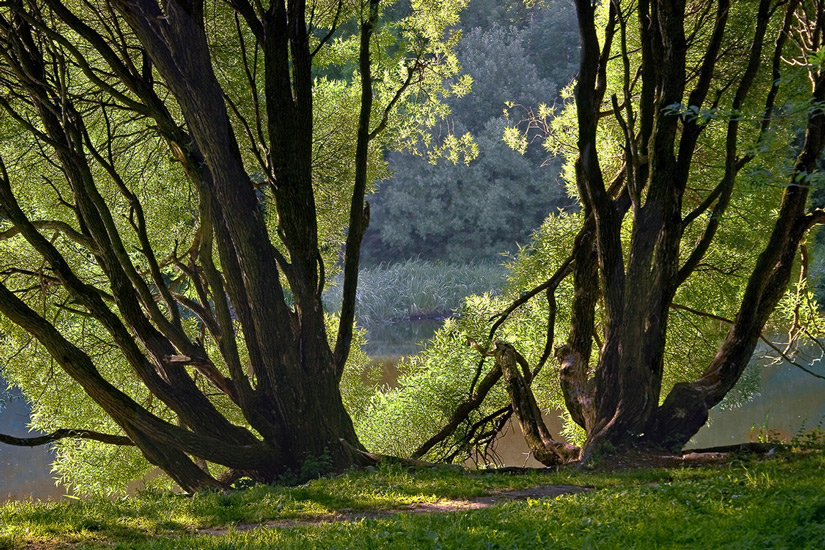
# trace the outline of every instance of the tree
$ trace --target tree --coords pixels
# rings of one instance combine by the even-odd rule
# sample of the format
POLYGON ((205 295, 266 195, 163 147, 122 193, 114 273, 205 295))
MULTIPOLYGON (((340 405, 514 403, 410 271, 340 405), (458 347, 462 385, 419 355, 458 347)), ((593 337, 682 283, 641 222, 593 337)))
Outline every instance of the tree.
POLYGON ((449 28, 462 2, 411 2, 408 15, 384 22, 380 0, 342 1, 203 2, 198 0, 112 0, 67 2, 14 0, 0 10, 0 98, 5 136, 0 153, 0 213, 3 281, 0 290, 5 369, 23 387, 49 372, 37 415, 76 419, 66 409, 86 412, 73 424, 47 438, 74 437, 110 444, 135 446, 148 462, 162 469, 185 490, 222 485, 241 474, 269 482, 314 461, 336 471, 367 461, 338 388, 351 350, 360 242, 370 217, 365 195, 381 168, 381 147, 415 136, 422 124, 443 112, 435 98, 448 92, 440 84, 457 72, 449 28), (345 239, 343 298, 337 330, 330 335, 320 295, 338 258, 340 241, 345 239), (350 71, 342 80, 326 76, 335 65, 350 71), (73 402, 56 405, 61 395, 73 395, 73 402), (217 477, 214 464, 228 468, 217 477))
MULTIPOLYGON (((809 228, 823 221, 823 211, 806 212, 810 180, 823 145, 825 73, 815 55, 822 46, 818 30, 823 12, 820 2, 793 2, 777 5, 765 0, 757 4, 748 51, 741 52, 739 72, 725 55, 735 46, 732 6, 724 1, 704 4, 640 2, 636 13, 641 47, 640 88, 634 95, 630 68, 625 64, 623 98, 611 97, 612 115, 624 132, 626 153, 619 176, 624 190, 613 198, 604 178, 605 164, 597 149, 598 125, 604 90, 600 73, 607 60, 597 41, 593 6, 588 2, 577 2, 582 51, 580 77, 575 94, 579 132, 578 188, 588 220, 594 224, 591 244, 576 251, 574 275, 579 281, 573 308, 591 312, 590 297, 583 296, 597 271, 604 300, 604 338, 593 378, 585 380, 589 347, 580 347, 577 341, 591 325, 589 318, 574 324, 562 366, 562 384, 571 413, 588 434, 583 450, 584 457, 606 444, 624 444, 639 437, 649 445, 682 447, 707 420, 709 408, 720 402, 738 380, 751 357, 766 323, 788 288, 797 249, 809 228), (747 281, 738 313, 712 361, 697 380, 676 384, 660 405, 661 380, 668 318, 680 286, 695 272, 706 256, 726 212, 739 173, 755 154, 742 151, 741 141, 757 147, 776 115, 775 102, 781 81, 784 47, 792 35, 803 50, 795 55, 807 64, 811 84, 803 144, 781 196, 774 228, 747 281), (685 200, 688 183, 700 162, 698 146, 707 126, 702 108, 718 109, 727 106, 721 179, 701 201, 685 200), (753 144, 740 135, 741 114, 763 89, 763 114, 753 144), (622 211, 628 211, 632 221, 627 260, 621 239, 622 211), (771 60, 770 86, 755 85, 763 57, 771 60), (685 28, 693 9, 706 15, 707 27, 685 28), (705 223, 690 247, 693 223, 705 223), (701 47, 701 58, 694 57, 693 47, 701 47), (769 42, 768 30, 776 28, 773 42, 769 42), (668 107, 685 105, 676 112, 668 107)), ((628 14, 625 7, 614 2, 603 43, 607 44, 618 27, 621 56, 628 57, 626 30, 628 14)))
POLYGON ((569 203, 558 180, 559 159, 548 158, 538 139, 527 147, 524 155, 511 150, 502 140, 502 127, 509 122, 503 111, 520 119, 523 111, 556 96, 558 90, 567 85, 576 72, 566 57, 576 57, 576 44, 557 31, 559 26, 574 19, 575 11, 569 3, 556 3, 528 8, 519 0, 504 2, 473 2, 462 14, 462 37, 455 50, 464 74, 473 79, 473 93, 447 99, 451 116, 442 127, 458 134, 469 132, 475 139, 479 154, 465 165, 441 162, 433 164, 424 152, 393 152, 387 159, 392 176, 382 183, 372 206, 372 222, 365 238, 365 262, 392 261, 416 255, 453 262, 491 260, 528 242, 530 233, 538 227, 547 213, 569 203))
MULTIPOLYGON (((797 253, 810 229, 825 220, 825 211, 808 208, 809 189, 817 184, 816 165, 825 134, 825 69, 822 65, 822 2, 612 1, 600 6, 586 0, 575 2, 582 47, 579 73, 568 115, 549 123, 552 141, 569 155, 568 173, 581 206, 580 214, 550 217, 527 264, 543 263, 553 268, 531 288, 525 288, 509 306, 494 315, 488 333, 470 332, 475 350, 495 361, 485 372, 483 358, 470 376, 470 388, 441 431, 420 443, 412 456, 422 456, 438 445, 484 444, 510 414, 517 416, 534 456, 549 466, 632 445, 670 449, 683 447, 707 420, 709 409, 719 403, 740 379, 765 328, 789 288, 797 253), (558 392, 571 421, 585 432, 581 447, 555 441, 543 423, 531 383, 554 355, 558 392), (526 307, 544 310, 545 330, 532 330, 507 324, 526 307), (714 338, 713 349, 698 372, 678 367, 714 338), (510 405, 479 408, 504 378, 510 405), (684 335, 680 316, 689 315, 697 341, 676 341, 684 335), (538 346, 517 339, 518 335, 541 340, 538 346), (546 295, 546 303, 536 308, 535 296, 546 295), (462 440, 448 439, 463 425, 462 440), (580 220, 578 231, 570 234, 571 220, 580 220), (712 330, 698 328, 709 321, 717 327, 712 330), (754 227, 736 220, 758 220, 754 227), (561 254, 559 242, 570 246, 561 254)), ((801 333, 799 307, 792 300, 788 317, 794 339, 801 333)), ((474 316, 476 325, 491 302, 485 301, 474 316)))
MULTIPOLYGON (((396 172, 391 180, 381 184, 373 209, 375 231, 380 232, 381 252, 394 252, 395 259, 413 253, 452 262, 470 262, 493 258, 520 243, 528 243, 531 231, 540 224, 547 211, 554 209, 562 202, 563 189, 552 170, 511 150, 501 139, 507 121, 501 117, 490 119, 480 132, 472 132, 479 149, 478 157, 467 165, 447 163, 430 164, 426 159, 411 154, 393 153, 388 157, 390 167, 396 172), (410 220, 402 225, 395 220, 410 220)), ((463 128, 456 122, 455 129, 460 132, 463 128)))

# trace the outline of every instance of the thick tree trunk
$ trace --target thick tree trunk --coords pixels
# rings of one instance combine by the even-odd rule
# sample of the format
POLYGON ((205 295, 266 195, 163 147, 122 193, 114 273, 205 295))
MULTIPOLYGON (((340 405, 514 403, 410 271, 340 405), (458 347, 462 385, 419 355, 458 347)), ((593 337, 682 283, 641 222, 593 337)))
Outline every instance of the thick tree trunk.
POLYGON ((273 187, 283 240, 290 254, 289 262, 279 259, 269 240, 252 184, 245 171, 217 80, 212 71, 202 21, 183 6, 171 1, 162 15, 155 3, 146 0, 122 1, 117 3, 177 99, 211 175, 205 182, 220 204, 223 238, 219 239, 222 263, 227 266, 237 261, 237 276, 227 278, 227 289, 241 321, 257 384, 252 400, 245 405, 245 416, 254 426, 263 420, 268 445, 281 449, 286 461, 275 470, 298 469, 304 461, 322 456, 336 472, 363 461, 355 450, 361 447, 338 390, 339 373, 327 340, 320 290, 317 225, 311 169, 312 141, 312 90, 309 46, 301 3, 274 2, 263 22, 269 136, 272 142, 273 187), (295 311, 289 311, 280 288, 278 263, 289 281, 295 302, 295 311))
POLYGON ((707 422, 708 410, 721 401, 736 383, 750 360, 766 322, 786 292, 790 280, 797 251, 802 240, 812 225, 821 222, 823 215, 822 211, 806 214, 809 186, 796 183, 805 180, 816 170, 816 163, 825 145, 825 112, 821 107, 825 94, 825 73, 819 72, 815 77, 811 111, 808 117, 804 143, 783 196, 777 220, 767 246, 760 256, 748 282, 739 312, 716 356, 700 378, 693 382, 677 384, 651 419, 645 431, 645 440, 651 444, 668 447, 682 447, 707 422))
MULTIPOLYGON (((597 29, 596 6, 589 0, 575 0, 582 46, 580 69, 574 93, 578 128, 576 182, 585 220, 567 265, 575 275, 568 341, 555 348, 563 399, 573 421, 587 432, 580 458, 585 461, 604 451, 637 444, 678 449, 707 421, 708 410, 721 401, 736 383, 748 363, 767 320, 787 290, 796 252, 808 229, 825 220, 825 211, 805 212, 810 178, 825 141, 825 78, 821 66, 808 66, 813 86, 804 146, 785 188, 772 233, 748 280, 739 311, 718 351, 699 380, 677 383, 660 406, 669 318, 678 289, 704 262, 730 207, 737 176, 769 139, 780 85, 784 85, 782 66, 787 63, 789 38, 796 33, 804 60, 823 47, 821 4, 795 0, 781 3, 759 0, 755 10, 726 0, 700 4, 681 1, 645 0, 629 3, 611 0, 603 29, 597 29), (757 81, 765 92, 763 110, 752 135, 744 137, 738 131, 748 105, 759 104, 753 90, 757 81), (612 149, 599 134, 609 116, 609 134, 620 129, 624 143, 612 149), (709 166, 719 170, 719 182, 703 195, 700 184, 709 166), (711 140, 700 145, 700 136, 713 123, 724 147, 711 140), (621 168, 610 186, 606 185, 603 167, 616 165, 621 155, 621 168), (619 91, 607 103, 608 64, 618 66, 611 84, 619 91), (751 25, 748 48, 742 49, 742 25, 751 25), (759 76, 764 57, 772 58, 771 74, 759 76), (776 32, 772 51, 765 54, 768 32, 776 32), (689 180, 695 180, 689 199, 685 198, 689 180), (629 33, 634 16, 639 27, 629 33), (695 241, 685 239, 688 227, 695 241), (729 30, 729 18, 739 27, 729 30), (611 158, 599 158, 604 149, 611 158), (628 45, 638 38, 639 48, 628 45), (693 159, 702 155, 701 167, 693 159)), ((513 406, 531 450, 547 464, 566 459, 566 449, 558 451, 542 422, 525 376, 520 375, 517 352, 505 344, 496 344, 497 371, 503 372, 513 406)), ((441 438, 481 402, 477 395, 463 403, 451 421, 425 448, 441 438)), ((530 292, 515 301, 493 325, 490 339, 511 312, 536 295, 530 292)), ((552 329, 544 349, 552 345, 552 329)), ((552 327, 555 309, 547 316, 552 327)))
MULTIPOLYGON (((344 314, 334 350, 330 347, 321 295, 324 282, 313 181, 312 55, 304 1, 273 0, 267 9, 256 9, 242 1, 231 3, 246 23, 263 58, 266 101, 257 126, 267 152, 265 182, 273 198, 283 253, 274 247, 256 189, 248 173, 227 106, 231 102, 219 83, 209 48, 201 0, 113 0, 112 5, 131 30, 114 39, 96 29, 107 23, 55 0, 44 0, 53 13, 44 14, 15 1, 0 14, 3 71, 17 76, 15 95, 25 99, 23 116, 4 98, 1 105, 25 127, 32 111, 41 118, 28 127, 54 154, 69 184, 78 231, 67 226, 111 284, 105 293, 82 281, 55 245, 43 236, 19 206, 8 174, 0 161, 0 213, 41 257, 68 296, 106 331, 138 378, 176 417, 178 425, 160 419, 103 379, 89 356, 4 286, 0 284, 0 312, 31 333, 116 423, 151 463, 163 469, 186 490, 222 485, 199 466, 204 460, 225 466, 261 481, 273 481, 287 473, 337 471, 374 461, 362 448, 337 388, 351 343, 360 242, 369 218, 365 197, 369 143, 382 128, 371 129, 372 97, 370 42, 378 15, 378 0, 372 0, 361 24, 362 101, 350 226, 346 250, 344 314), (50 67, 49 39, 67 51, 101 93, 116 95, 97 106, 102 112, 119 102, 147 119, 169 146, 199 196, 199 227, 186 264, 176 249, 169 259, 198 298, 174 293, 153 253, 141 204, 120 176, 111 150, 104 152, 85 126, 84 110, 76 107, 62 75, 75 66, 50 67), (121 238, 116 220, 98 187, 101 167, 129 204, 131 219, 151 275, 146 276, 121 238), (239 409, 250 428, 230 423, 196 382, 194 371, 201 374, 239 409), (203 343, 183 328, 179 303, 196 314, 217 345, 221 361, 211 360, 203 343), (55 17, 85 40, 84 48, 75 48, 53 28, 55 17), (173 110, 157 94, 153 70, 163 78, 163 92, 177 102, 173 110), (97 53, 109 67, 101 69, 87 60, 85 47, 97 53), (139 44, 142 64, 129 59, 139 44), (185 126, 169 113, 178 109, 185 126), (120 80, 116 86, 107 81, 113 73, 120 80), (287 283, 293 301, 286 302, 287 283)), ((109 127, 109 147, 117 133, 109 127)))
MULTIPOLYGON (((680 117, 662 107, 682 104, 686 97, 691 108, 701 107, 708 96, 725 37, 730 5, 727 0, 717 2, 715 20, 709 19, 706 45, 693 81, 686 74, 689 43, 685 36, 686 2, 641 1, 638 6, 641 46, 641 105, 634 112, 626 39, 627 14, 613 1, 601 55, 595 29, 593 4, 586 1, 576 2, 582 39, 580 78, 575 91, 579 129, 579 187, 585 207, 594 214, 601 290, 604 294, 604 335, 592 390, 581 366, 583 355, 574 337, 577 324, 582 324, 582 334, 591 321, 575 311, 570 342, 557 352, 562 365, 561 380, 567 405, 574 420, 588 431, 581 455, 586 459, 604 445, 615 447, 643 440, 663 445, 686 442, 707 420, 707 410, 720 401, 735 383, 750 358, 762 328, 787 288, 796 248, 813 221, 804 217, 807 187, 790 184, 783 201, 774 233, 751 277, 741 309, 726 341, 702 378, 690 384, 678 384, 659 408, 669 310, 677 289, 695 269, 707 251, 729 201, 735 177, 752 156, 739 157, 739 118, 733 115, 726 123, 725 174, 715 193, 683 220, 682 202, 700 135, 705 127, 694 117, 680 117), (632 204, 632 229, 628 243, 621 242, 622 209, 605 189, 597 142, 607 50, 617 26, 620 34, 620 55, 624 60, 624 109, 614 96, 611 115, 625 133, 626 192, 632 204), (716 200, 713 216, 685 262, 679 253, 685 228, 716 200), (585 413, 591 396, 594 404, 590 418, 585 413)), ((761 0, 756 14, 751 45, 740 79, 732 86, 731 111, 738 114, 749 94, 763 58, 762 51, 772 12, 770 1, 761 0)), ((815 110, 809 119, 806 143, 792 181, 804 180, 821 148, 821 114, 815 110)), ((774 49, 774 83, 767 96, 762 133, 769 125, 778 82, 778 64, 797 2, 788 3, 786 22, 779 32, 774 49)), ((576 281, 577 294, 593 284, 580 275, 576 281)), ((814 105, 821 100, 821 85, 817 79, 813 95, 814 105)), ((577 274, 586 274, 585 264, 576 266, 577 274)))

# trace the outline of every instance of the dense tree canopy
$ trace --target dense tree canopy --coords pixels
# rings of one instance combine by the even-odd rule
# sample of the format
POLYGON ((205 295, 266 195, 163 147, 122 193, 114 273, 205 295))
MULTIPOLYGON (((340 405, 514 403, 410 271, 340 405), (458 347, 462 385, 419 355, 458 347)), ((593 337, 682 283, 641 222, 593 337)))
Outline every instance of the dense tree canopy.
MULTIPOLYGON (((380 184, 380 191, 372 202, 373 219, 364 241, 366 262, 403 260, 413 256, 456 262, 491 260, 528 243, 530 234, 551 210, 572 205, 559 178, 560 158, 549 156, 537 138, 520 155, 502 141, 503 128, 544 103, 552 103, 560 90, 570 82, 576 72, 578 45, 574 6, 566 0, 547 1, 528 7, 520 0, 490 2, 475 0, 463 12, 459 28, 463 33, 455 51, 464 74, 473 79, 473 92, 467 95, 447 98, 451 115, 433 132, 435 142, 444 134, 469 132, 475 139, 477 155, 467 163, 432 162, 425 150, 394 152, 387 157, 391 176, 380 184)), ((540 133, 533 131, 529 137, 538 138, 540 133)))
POLYGON ((158 466, 186 490, 221 484, 240 474, 271 481, 310 465, 338 470, 367 460, 342 400, 339 387, 351 351, 360 242, 370 217, 365 195, 383 169, 382 149, 414 141, 447 110, 439 99, 465 86, 456 73, 453 25, 464 2, 414 0, 398 8, 377 0, 275 0, 271 2, 176 0, 13 0, 0 7, 0 272, 0 316, 4 375, 34 399, 34 425, 80 439, 61 446, 62 473, 71 481, 94 485, 93 464, 105 463, 127 476, 158 466), (343 242, 344 289, 340 320, 329 320, 320 299, 327 280, 338 263, 343 242), (107 453, 105 444, 133 445, 140 454, 107 453))

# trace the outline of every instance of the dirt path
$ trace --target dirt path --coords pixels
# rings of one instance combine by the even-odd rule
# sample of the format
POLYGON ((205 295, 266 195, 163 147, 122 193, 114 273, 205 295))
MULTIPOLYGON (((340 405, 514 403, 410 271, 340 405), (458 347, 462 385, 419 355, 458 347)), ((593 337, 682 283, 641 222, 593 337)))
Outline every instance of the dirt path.
POLYGON ((232 531, 248 531, 259 527, 268 528, 287 528, 308 525, 315 525, 323 523, 387 517, 402 513, 444 513, 485 508, 504 502, 544 498, 555 498, 561 495, 581 492, 591 490, 585 487, 570 485, 541 485, 525 489, 504 491, 489 496, 466 500, 441 499, 435 502, 417 503, 408 506, 382 510, 366 511, 356 511, 342 510, 336 513, 317 517, 282 520, 275 520, 257 523, 238 524, 231 527, 221 527, 197 529, 196 533, 220 536, 232 531))
MULTIPOLYGON (((489 496, 466 500, 441 499, 434 502, 416 503, 401 507, 379 510, 340 510, 328 515, 251 523, 239 524, 229 527, 221 527, 197 529, 196 534, 224 535, 230 531, 248 531, 259 527, 270 528, 288 528, 292 527, 342 521, 354 521, 367 518, 381 518, 403 513, 444 513, 485 508, 508 501, 513 501, 544 498, 554 498, 561 495, 586 491, 591 489, 582 486, 546 484, 519 490, 500 491, 489 496)), ((657 453, 629 451, 598 463, 593 470, 604 472, 654 468, 697 467, 728 462, 738 452, 753 452, 759 454, 772 454, 775 446, 764 444, 745 444, 709 449, 701 449, 682 454, 657 453)), ((533 468, 510 467, 496 470, 516 474, 534 470, 533 468)))

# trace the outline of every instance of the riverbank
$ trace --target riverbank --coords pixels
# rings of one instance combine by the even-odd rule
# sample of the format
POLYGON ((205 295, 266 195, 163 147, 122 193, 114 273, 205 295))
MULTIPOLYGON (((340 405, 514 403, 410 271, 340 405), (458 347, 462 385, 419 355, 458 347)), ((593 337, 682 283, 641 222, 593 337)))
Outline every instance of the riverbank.
POLYGON ((10 503, 0 507, 0 549, 37 548, 234 548, 391 548, 395 549, 522 548, 634 548, 679 547, 714 548, 818 548, 825 536, 825 457, 821 449, 794 449, 778 445, 767 457, 731 453, 691 468, 692 461, 677 460, 667 467, 644 467, 638 459, 630 469, 583 472, 572 468, 536 470, 520 475, 490 472, 467 472, 449 468, 404 469, 396 465, 383 465, 370 471, 357 471, 291 488, 262 486, 226 493, 202 493, 194 495, 144 494, 134 498, 40 503, 10 503))

